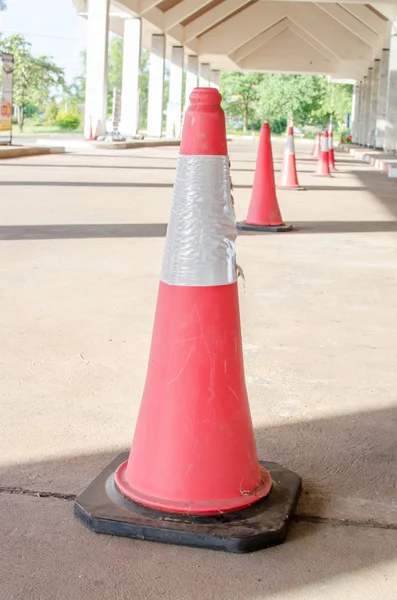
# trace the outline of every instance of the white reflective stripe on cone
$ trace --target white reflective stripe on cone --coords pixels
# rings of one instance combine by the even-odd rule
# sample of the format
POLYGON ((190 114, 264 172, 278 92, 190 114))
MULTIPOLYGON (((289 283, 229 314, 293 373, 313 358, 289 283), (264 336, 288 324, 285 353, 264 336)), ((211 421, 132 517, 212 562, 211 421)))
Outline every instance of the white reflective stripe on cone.
POLYGON ((231 199, 229 160, 228 156, 190 156, 180 155, 178 160, 170 220, 168 227, 161 274, 161 281, 169 285, 186 286, 214 286, 237 282, 235 241, 237 234, 235 214, 231 199))
POLYGON ((287 138, 285 149, 285 154, 295 154, 295 151, 294 138, 292 135, 288 135, 287 138))
POLYGON ((328 140, 329 138, 325 136, 323 136, 321 149, 322 149, 323 152, 328 152, 329 150, 329 144, 328 140))
POLYGON ((328 141, 329 149, 333 148, 333 136, 329 136, 328 141))

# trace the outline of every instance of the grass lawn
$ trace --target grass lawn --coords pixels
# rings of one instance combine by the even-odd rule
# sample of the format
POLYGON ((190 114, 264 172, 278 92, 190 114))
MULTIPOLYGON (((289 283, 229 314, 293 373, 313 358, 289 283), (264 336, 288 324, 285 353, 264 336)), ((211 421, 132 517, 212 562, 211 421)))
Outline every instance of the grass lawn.
POLYGON ((53 126, 44 124, 37 123, 26 121, 23 127, 23 131, 21 133, 19 126, 13 123, 13 135, 18 136, 45 135, 52 134, 61 135, 63 134, 81 136, 83 132, 82 126, 76 129, 67 130, 63 129, 58 126, 54 125, 53 126))

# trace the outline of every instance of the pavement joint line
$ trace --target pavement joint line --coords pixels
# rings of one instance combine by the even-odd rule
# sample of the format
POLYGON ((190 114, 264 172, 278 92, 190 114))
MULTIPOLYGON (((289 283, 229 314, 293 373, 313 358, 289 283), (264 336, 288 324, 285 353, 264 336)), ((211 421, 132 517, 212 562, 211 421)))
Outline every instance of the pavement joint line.
POLYGON ((74 494, 61 493, 57 492, 41 491, 36 491, 22 488, 18 487, 0 487, 0 494, 18 495, 22 495, 40 498, 52 498, 70 501, 74 501, 77 496, 74 494))
POLYGON ((293 518, 295 522, 299 522, 317 524, 338 527, 354 527, 378 529, 397 530, 397 524, 393 524, 381 523, 370 519, 366 521, 364 520, 357 521, 349 519, 336 519, 324 517, 308 515, 306 514, 296 514, 293 518))
MULTIPOLYGON (((305 514, 295 514, 292 521, 299 522, 338 527, 354 527, 393 530, 397 530, 397 524, 390 524, 377 522, 373 520, 361 521, 357 521, 349 519, 336 519, 305 514)), ((42 491, 38 491, 17 487, 0 487, 0 494, 17 495, 21 495, 40 498, 47 498, 71 501, 75 501, 78 495, 56 492, 42 491)))

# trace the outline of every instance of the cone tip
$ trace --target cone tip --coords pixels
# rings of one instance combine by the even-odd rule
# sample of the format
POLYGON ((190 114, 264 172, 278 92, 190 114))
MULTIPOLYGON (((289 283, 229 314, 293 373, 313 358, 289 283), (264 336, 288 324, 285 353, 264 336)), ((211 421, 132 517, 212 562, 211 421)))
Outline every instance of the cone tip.
POLYGON ((329 134, 327 130, 326 130, 324 134, 325 137, 329 137, 329 134))
POLYGON ((216 88, 198 88, 194 89, 190 95, 190 104, 186 111, 181 139, 180 151, 180 155, 219 155, 224 156, 228 155, 225 122, 225 117, 221 105, 222 96, 216 88))
POLYGON ((200 104, 201 105, 220 105, 222 100, 222 96, 216 88, 202 87, 196 87, 192 92, 189 97, 190 103, 194 105, 200 104))

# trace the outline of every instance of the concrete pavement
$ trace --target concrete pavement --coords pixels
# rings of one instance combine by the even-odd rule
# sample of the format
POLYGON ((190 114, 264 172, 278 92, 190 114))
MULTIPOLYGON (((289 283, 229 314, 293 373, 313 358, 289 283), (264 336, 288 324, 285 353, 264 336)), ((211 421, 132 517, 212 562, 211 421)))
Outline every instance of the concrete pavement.
MULTIPOLYGON (((234 556, 98 536, 85 530, 72 516, 72 499, 116 453, 129 447, 144 382, 163 246, 175 171, 176 148, 111 151, 95 151, 12 160, 0 165, 0 381, 1 385, 0 460, 0 526, 3 541, 0 552, 1 599, 7 600, 193 598, 212 598, 222 600, 303 599, 358 600, 395 598, 397 539, 397 427, 395 349, 397 210, 396 183, 351 157, 338 153, 338 171, 332 180, 311 177, 314 167, 308 145, 297 143, 300 181, 307 192, 278 192, 283 218, 298 228, 290 234, 242 235, 238 241, 238 260, 247 278, 240 295, 247 383, 260 458, 279 462, 303 475, 304 491, 298 511, 300 518, 284 546, 248 556, 234 556)), ((245 218, 252 184, 256 143, 233 141, 230 147, 237 216, 245 218)), ((276 171, 281 168, 281 145, 275 144, 276 171)))

